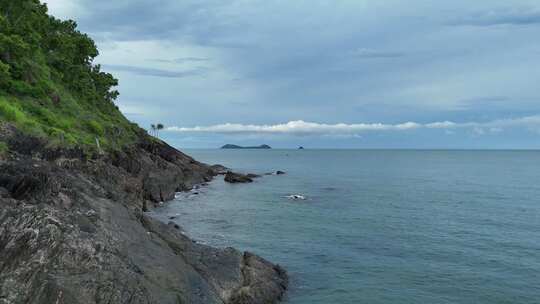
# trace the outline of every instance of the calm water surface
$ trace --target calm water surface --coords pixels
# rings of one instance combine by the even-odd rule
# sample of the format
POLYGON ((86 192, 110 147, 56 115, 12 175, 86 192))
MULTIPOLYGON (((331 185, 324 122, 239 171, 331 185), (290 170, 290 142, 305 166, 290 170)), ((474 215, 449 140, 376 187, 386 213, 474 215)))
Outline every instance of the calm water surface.
POLYGON ((249 185, 229 185, 218 179, 195 195, 185 195, 158 211, 157 216, 165 219, 172 214, 181 214, 177 221, 194 239, 216 246, 231 246, 254 252, 282 265, 290 272, 291 286, 287 304, 338 303, 540 303, 540 151, 420 151, 354 150, 187 150, 196 159, 209 163, 220 163, 238 171, 260 173, 278 170, 288 171, 285 176, 266 176, 249 185), (292 201, 284 197, 291 194, 307 195, 307 201, 292 201))

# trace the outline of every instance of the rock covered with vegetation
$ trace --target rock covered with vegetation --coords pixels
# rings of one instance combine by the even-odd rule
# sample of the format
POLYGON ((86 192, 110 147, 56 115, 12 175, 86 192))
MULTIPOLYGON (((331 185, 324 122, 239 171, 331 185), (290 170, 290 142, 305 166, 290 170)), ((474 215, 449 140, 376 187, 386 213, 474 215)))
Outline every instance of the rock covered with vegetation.
POLYGON ((220 172, 215 168, 202 164, 153 137, 124 118, 113 103, 118 94, 114 89, 117 81, 92 63, 98 53, 93 41, 87 36, 77 31, 74 21, 60 21, 47 15, 47 8, 36 0, 0 0, 0 303, 266 303, 273 303, 282 298, 287 284, 287 277, 283 269, 249 253, 243 253, 231 248, 218 249, 198 244, 182 234, 178 226, 165 224, 155 220, 145 212, 174 197, 175 192, 190 189, 196 184, 208 181, 220 172))

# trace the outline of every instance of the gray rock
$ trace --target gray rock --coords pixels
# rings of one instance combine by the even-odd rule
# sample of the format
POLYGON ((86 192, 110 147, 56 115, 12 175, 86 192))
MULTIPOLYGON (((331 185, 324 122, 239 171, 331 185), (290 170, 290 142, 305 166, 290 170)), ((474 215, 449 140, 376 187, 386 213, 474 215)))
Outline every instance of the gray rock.
POLYGON ((253 178, 247 175, 245 175, 228 171, 225 176, 224 180, 229 183, 249 183, 253 182, 253 178))
POLYGON ((164 144, 153 146, 144 140, 138 145, 117 154, 88 159, 74 151, 48 150, 36 140, 21 137, 12 139, 14 157, 0 164, 0 303, 67 303, 78 304, 131 303, 135 304, 162 303, 228 304, 275 303, 282 298, 287 286, 287 275, 281 268, 251 254, 231 249, 218 249, 195 243, 182 233, 181 227, 176 224, 168 225, 148 216, 142 211, 173 197, 175 192, 209 180, 215 175, 215 171, 164 144))
POLYGON ((218 164, 211 166, 211 168, 217 176, 218 175, 225 175, 227 173, 228 169, 228 168, 222 165, 218 164))

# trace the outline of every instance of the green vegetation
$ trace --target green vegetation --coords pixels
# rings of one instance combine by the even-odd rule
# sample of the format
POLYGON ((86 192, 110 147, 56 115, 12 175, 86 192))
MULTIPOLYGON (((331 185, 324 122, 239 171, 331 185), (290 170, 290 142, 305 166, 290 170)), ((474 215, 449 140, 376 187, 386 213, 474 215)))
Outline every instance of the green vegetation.
POLYGON ((2 156, 6 155, 9 150, 8 145, 4 142, 0 141, 0 156, 2 156))
POLYGON ((47 14, 47 7, 38 0, 0 0, 0 121, 6 121, 15 125, 24 132, 49 139, 52 145, 69 146, 80 146, 86 149, 96 149, 96 137, 103 149, 119 149, 135 140, 138 127, 127 120, 113 103, 119 94, 114 88, 119 83, 112 75, 101 71, 101 66, 92 64, 98 53, 94 42, 85 34, 78 31, 75 21, 61 21, 47 14))

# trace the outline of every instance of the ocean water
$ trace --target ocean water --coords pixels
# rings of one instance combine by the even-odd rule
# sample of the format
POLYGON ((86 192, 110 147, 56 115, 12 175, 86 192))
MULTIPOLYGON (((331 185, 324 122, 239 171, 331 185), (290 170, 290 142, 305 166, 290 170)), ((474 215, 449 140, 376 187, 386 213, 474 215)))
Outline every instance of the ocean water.
POLYGON ((168 215, 179 214, 177 221, 195 240, 216 246, 232 246, 256 253, 285 267, 291 276, 291 287, 286 304, 333 303, 476 303, 540 303, 540 151, 438 151, 376 150, 187 150, 189 154, 204 162, 222 164, 241 172, 261 173, 278 170, 286 171, 287 175, 262 177, 252 184, 231 185, 217 179, 194 194, 186 194, 158 211, 157 216, 167 220, 168 215), (291 194, 302 194, 308 198, 304 201, 295 201, 285 198, 291 194))

